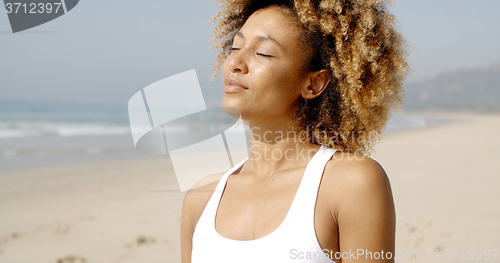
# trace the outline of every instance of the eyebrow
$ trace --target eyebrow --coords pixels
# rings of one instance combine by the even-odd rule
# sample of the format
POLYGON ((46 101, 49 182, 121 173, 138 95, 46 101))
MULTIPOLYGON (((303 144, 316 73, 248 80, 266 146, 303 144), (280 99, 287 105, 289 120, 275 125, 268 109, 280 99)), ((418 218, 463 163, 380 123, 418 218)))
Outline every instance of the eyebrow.
MULTIPOLYGON (((275 43, 281 47, 282 48, 284 47, 275 39, 268 35, 259 35, 256 37, 258 41, 270 41, 275 43)), ((238 31, 235 36, 240 36, 238 37, 244 38, 244 35, 239 31, 238 31)))

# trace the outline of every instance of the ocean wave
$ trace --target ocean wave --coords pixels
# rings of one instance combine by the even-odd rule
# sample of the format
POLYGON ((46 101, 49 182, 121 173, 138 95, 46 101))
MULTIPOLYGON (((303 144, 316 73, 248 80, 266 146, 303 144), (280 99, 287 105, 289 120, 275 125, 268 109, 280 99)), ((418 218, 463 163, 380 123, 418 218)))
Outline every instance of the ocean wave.
POLYGON ((49 156, 72 155, 92 155, 111 154, 133 152, 135 151, 133 147, 84 147, 80 148, 18 148, 0 149, 0 157, 30 156, 49 156))
POLYGON ((61 137, 80 136, 89 136, 112 135, 128 134, 131 132, 129 126, 121 126, 98 123, 74 123, 25 121, 23 122, 0 122, 0 139, 47 136, 57 136, 61 137))
MULTIPOLYGON (((128 125, 115 125, 103 123, 51 122, 44 121, 42 122, 29 121, 13 122, 0 122, 0 139, 33 137, 54 136, 61 137, 84 136, 122 135, 131 134, 131 127, 128 125)), ((183 125, 163 127, 165 132, 174 133, 182 133, 206 130, 211 130, 210 127, 205 127, 190 123, 186 123, 183 125)), ((151 130, 151 126, 146 126, 142 127, 134 127, 134 129, 145 133, 151 130)), ((214 128, 219 127, 216 124, 214 128)))

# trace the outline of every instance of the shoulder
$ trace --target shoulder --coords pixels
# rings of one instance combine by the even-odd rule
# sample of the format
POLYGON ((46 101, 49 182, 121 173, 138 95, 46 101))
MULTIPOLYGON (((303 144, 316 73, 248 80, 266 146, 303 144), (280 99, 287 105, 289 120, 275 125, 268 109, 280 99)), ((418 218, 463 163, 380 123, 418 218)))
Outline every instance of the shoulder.
POLYGON ((192 215, 197 222, 206 206, 217 186, 223 173, 220 174, 210 175, 200 181, 204 181, 208 180, 211 183, 204 183, 198 184, 199 186, 195 186, 191 189, 187 191, 184 197, 184 202, 182 206, 183 214, 184 216, 184 212, 189 212, 188 214, 192 215))
POLYGON ((380 164, 376 161, 370 158, 350 153, 336 152, 330 161, 326 165, 324 174, 330 181, 341 182, 343 187, 354 188, 373 188, 384 187, 389 182, 386 173, 380 164))
POLYGON ((324 172, 322 186, 334 191, 326 191, 331 194, 328 199, 333 201, 331 206, 337 213, 342 210, 351 210, 356 209, 361 210, 366 209, 366 206, 391 206, 393 202, 391 186, 387 174, 378 162, 370 158, 350 153, 336 152, 332 158, 327 164, 324 172))
POLYGON ((223 174, 218 174, 214 175, 211 175, 201 180, 209 180, 211 183, 204 182, 200 184, 201 186, 191 189, 185 193, 182 211, 181 226, 181 254, 182 262, 191 262, 192 243, 192 239, 196 225, 204 210, 204 209, 213 193, 223 174))
POLYGON ((183 216, 182 220, 186 223, 193 224, 193 228, 195 226, 203 211, 212 195, 220 180, 223 175, 223 173, 208 176, 200 181, 205 183, 199 183, 191 189, 186 192, 183 203, 183 216))

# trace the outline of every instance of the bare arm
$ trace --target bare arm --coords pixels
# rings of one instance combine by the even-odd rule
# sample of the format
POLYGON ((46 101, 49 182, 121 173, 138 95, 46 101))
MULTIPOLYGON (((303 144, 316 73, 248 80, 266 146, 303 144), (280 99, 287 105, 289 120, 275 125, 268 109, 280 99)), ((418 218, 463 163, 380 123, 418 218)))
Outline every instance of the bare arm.
POLYGON ((396 221, 394 205, 390 183, 384 170, 376 161, 368 158, 364 158, 360 160, 345 161, 337 172, 342 173, 340 181, 341 185, 335 188, 339 189, 338 195, 342 197, 336 200, 341 200, 336 207, 334 216, 337 220, 339 232, 339 246, 343 263, 364 262, 394 262, 395 250, 395 227, 396 221))

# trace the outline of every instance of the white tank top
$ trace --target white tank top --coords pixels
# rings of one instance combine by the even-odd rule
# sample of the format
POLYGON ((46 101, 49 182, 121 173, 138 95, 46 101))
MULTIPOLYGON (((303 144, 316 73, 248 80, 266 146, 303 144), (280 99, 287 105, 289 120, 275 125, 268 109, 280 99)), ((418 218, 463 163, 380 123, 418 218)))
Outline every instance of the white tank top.
POLYGON ((249 262, 253 263, 278 262, 306 262, 310 263, 325 262, 336 262, 326 256, 319 244, 315 233, 314 218, 315 206, 320 182, 326 164, 337 150, 326 147, 322 145, 307 166, 296 194, 289 210, 284 220, 278 228, 267 236, 253 240, 234 240, 221 236, 215 229, 216 212, 228 177, 243 165, 248 158, 236 165, 222 176, 215 190, 207 204, 195 228, 192 239, 192 250, 191 263, 199 263, 215 262, 220 263, 249 262))

